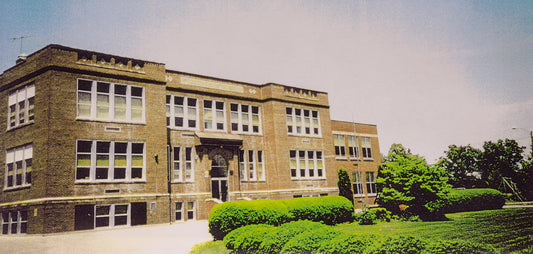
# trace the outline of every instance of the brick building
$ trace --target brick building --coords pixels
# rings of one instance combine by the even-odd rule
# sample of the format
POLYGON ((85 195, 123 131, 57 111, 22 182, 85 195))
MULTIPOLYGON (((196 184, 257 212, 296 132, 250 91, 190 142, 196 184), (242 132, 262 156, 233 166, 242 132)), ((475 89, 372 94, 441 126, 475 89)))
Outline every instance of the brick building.
POLYGON ((213 205, 226 201, 266 198, 274 199, 337 194, 337 169, 342 167, 351 171, 358 203, 372 204, 375 196, 375 174, 381 161, 376 126, 331 120, 327 93, 271 83, 259 85, 175 71, 166 69, 164 64, 54 45, 50 45, 22 59, 0 76, 0 163, 6 167, 0 171, 3 186, 0 196, 2 234, 43 233, 205 219, 213 205))

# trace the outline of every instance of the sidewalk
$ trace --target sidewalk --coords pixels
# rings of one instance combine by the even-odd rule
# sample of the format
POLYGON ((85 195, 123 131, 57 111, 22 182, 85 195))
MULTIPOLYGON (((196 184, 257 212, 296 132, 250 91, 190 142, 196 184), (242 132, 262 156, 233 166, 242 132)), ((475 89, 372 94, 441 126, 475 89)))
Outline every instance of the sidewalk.
POLYGON ((139 253, 152 253, 156 254, 161 253, 188 253, 193 246, 200 243, 212 240, 212 236, 208 232, 208 225, 207 221, 195 221, 197 222, 178 223, 170 225, 161 224, 103 230, 80 231, 42 235, 26 235, 0 236, 0 253, 52 253, 56 254, 71 253, 115 253, 113 254, 124 253, 132 254, 139 253))
POLYGON ((505 203, 505 205, 501 208, 514 208, 529 207, 533 207, 533 201, 527 201, 525 202, 509 202, 505 203))

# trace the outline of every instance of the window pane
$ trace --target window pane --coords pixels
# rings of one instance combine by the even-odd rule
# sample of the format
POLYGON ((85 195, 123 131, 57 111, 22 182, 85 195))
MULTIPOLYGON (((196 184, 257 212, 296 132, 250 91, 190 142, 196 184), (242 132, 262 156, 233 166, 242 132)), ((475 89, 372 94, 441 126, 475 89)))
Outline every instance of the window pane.
POLYGON ((109 215, 110 211, 110 206, 96 206, 96 216, 105 215, 109 215))
POLYGON ((89 179, 89 175, 90 169, 88 168, 77 168, 76 173, 76 179, 79 180, 87 180, 89 179))
POLYGON ((122 85, 115 85, 115 89, 114 93, 120 95, 126 95, 127 87, 128 86, 122 85))
POLYGON ((87 91, 91 92, 92 82, 90 81, 82 80, 78 80, 78 90, 87 91))
POLYGON ((100 218, 96 218, 96 227, 105 227, 109 226, 109 217, 98 217, 100 218))
POLYGON ((124 168, 114 168, 114 179, 125 179, 126 177, 126 169, 124 168))
POLYGON ((142 167, 143 165, 143 156, 132 156, 132 167, 142 167))
POLYGON ((127 143, 117 142, 115 142, 115 153, 120 153, 125 154, 127 151, 127 143))
POLYGON ((126 155, 115 155, 114 163, 115 167, 126 167, 127 165, 127 159, 126 155))
POLYGON ((108 179, 108 168, 96 168, 96 179, 101 180, 108 179))
POLYGON ((143 154, 144 148, 144 144, 142 143, 132 143, 132 153, 135 154, 143 154))
POLYGON ((97 142, 97 153, 109 153, 110 146, 110 142, 97 142))
POLYGON ((77 144, 77 151, 80 152, 91 152, 92 141, 78 141, 77 144))
POLYGON ((91 164, 91 155, 87 154, 78 154, 77 157, 77 166, 80 167, 89 167, 91 164))
POLYGON ((143 88, 139 87, 131 87, 131 95, 137 97, 142 97, 143 92, 143 88))
POLYGON ((115 215, 123 214, 127 214, 128 212, 128 205, 116 205, 115 208, 115 215))
POLYGON ((142 179, 143 175, 143 169, 141 168, 132 168, 131 177, 133 179, 142 179))

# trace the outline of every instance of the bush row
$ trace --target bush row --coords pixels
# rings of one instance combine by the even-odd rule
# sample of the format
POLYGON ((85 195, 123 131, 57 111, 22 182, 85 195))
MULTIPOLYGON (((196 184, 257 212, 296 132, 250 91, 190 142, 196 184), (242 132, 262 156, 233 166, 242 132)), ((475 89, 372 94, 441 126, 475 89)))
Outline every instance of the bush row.
POLYGON ((505 204, 505 195, 498 191, 499 190, 484 188, 479 188, 475 189, 451 190, 447 197, 446 204, 442 209, 444 213, 450 213, 482 210, 499 209, 505 204))
POLYGON ((495 251, 491 246, 464 241, 448 241, 442 240, 435 242, 429 242, 422 238, 411 236, 397 236, 391 237, 381 236, 369 233, 351 233, 340 231, 320 223, 308 221, 289 222, 277 227, 270 225, 251 225, 239 228, 229 233, 224 239, 225 247, 238 252, 279 253, 299 253, 303 252, 332 253, 479 253, 495 251))
POLYGON ((353 220, 353 205, 348 199, 338 196, 326 196, 324 197, 311 197, 282 200, 266 200, 236 201, 228 202, 216 205, 211 211, 209 217, 209 231, 213 236, 215 240, 221 240, 230 232, 236 229, 247 225, 258 224, 267 224, 276 226, 290 221, 307 220, 321 222, 332 225, 353 220))

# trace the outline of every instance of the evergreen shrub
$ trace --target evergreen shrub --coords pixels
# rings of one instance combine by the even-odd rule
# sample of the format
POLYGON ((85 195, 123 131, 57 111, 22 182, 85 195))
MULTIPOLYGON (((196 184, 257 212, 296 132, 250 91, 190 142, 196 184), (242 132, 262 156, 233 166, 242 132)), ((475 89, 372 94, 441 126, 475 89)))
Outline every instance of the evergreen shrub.
MULTIPOLYGON (((295 221, 284 224, 278 227, 277 230, 273 230, 265 236, 263 241, 260 246, 260 250, 267 252, 271 252, 275 253, 281 251, 282 247, 291 239, 297 235, 314 229, 326 227, 323 223, 309 221, 295 221)), ((232 231, 224 240, 233 233, 232 231)))
POLYGON ((447 196, 447 200, 446 204, 443 209, 444 213, 450 213, 472 211, 484 210, 499 209, 505 204, 505 196, 499 191, 494 189, 486 188, 478 188, 474 189, 452 190, 447 196))
POLYGON ((258 224, 254 225, 250 225, 234 230, 225 236, 224 240, 224 244, 228 249, 237 250, 259 250, 260 245, 263 241, 266 234, 277 232, 277 228, 275 226, 263 224, 258 224))

